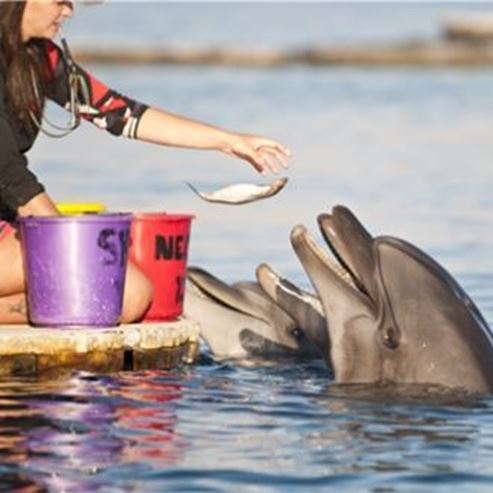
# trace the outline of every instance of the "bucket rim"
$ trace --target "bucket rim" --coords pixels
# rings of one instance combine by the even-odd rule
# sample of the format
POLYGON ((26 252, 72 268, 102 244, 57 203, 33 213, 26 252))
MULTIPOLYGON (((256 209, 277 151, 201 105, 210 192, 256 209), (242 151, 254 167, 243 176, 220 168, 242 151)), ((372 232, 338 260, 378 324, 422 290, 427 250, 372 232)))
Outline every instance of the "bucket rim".
POLYGON ((136 219, 140 221, 149 221, 162 220, 168 222, 173 221, 192 220, 196 218, 196 215, 192 214, 180 213, 154 212, 133 212, 133 219, 136 219))
POLYGON ((65 216, 67 215, 43 216, 20 216, 15 219, 21 224, 50 223, 56 224, 61 223, 81 223, 88 222, 95 223, 112 221, 125 222, 131 222, 132 218, 132 213, 119 212, 115 213, 110 213, 88 214, 65 216))

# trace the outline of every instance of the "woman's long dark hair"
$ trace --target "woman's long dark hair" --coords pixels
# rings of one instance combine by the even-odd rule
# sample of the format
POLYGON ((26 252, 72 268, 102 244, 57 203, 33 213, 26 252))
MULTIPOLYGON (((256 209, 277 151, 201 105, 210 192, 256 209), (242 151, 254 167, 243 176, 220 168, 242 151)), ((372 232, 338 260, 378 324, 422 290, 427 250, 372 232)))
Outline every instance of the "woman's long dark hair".
POLYGON ((46 73, 45 54, 42 40, 29 40, 26 44, 22 39, 21 27, 23 15, 27 1, 10 1, 0 0, 0 48, 6 64, 6 100, 9 107, 17 117, 21 127, 32 129, 34 125, 32 114, 39 120, 43 110, 46 91, 46 73))

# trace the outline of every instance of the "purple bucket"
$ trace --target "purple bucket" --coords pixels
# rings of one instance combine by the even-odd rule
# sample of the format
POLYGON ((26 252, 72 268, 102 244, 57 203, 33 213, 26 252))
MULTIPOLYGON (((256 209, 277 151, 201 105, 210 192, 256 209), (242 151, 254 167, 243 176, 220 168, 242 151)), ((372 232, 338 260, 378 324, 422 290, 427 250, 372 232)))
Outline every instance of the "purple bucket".
POLYGON ((29 217, 19 218, 20 232, 22 242, 27 283, 27 295, 30 321, 33 325, 56 327, 104 327, 118 325, 121 316, 127 260, 131 214, 102 214, 100 215, 29 217))

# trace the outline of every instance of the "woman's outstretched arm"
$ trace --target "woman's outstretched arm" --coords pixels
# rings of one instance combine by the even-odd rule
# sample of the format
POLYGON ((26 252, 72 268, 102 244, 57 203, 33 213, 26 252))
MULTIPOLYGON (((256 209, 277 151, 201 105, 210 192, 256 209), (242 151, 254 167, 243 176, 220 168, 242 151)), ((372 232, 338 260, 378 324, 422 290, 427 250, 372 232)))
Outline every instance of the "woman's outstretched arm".
POLYGON ((217 150, 244 160, 251 164, 258 172, 263 173, 267 171, 277 172, 287 167, 287 162, 291 152, 277 141, 254 135, 231 132, 218 127, 203 123, 154 108, 148 108, 142 115, 139 122, 136 137, 140 140, 152 143, 176 147, 217 150))

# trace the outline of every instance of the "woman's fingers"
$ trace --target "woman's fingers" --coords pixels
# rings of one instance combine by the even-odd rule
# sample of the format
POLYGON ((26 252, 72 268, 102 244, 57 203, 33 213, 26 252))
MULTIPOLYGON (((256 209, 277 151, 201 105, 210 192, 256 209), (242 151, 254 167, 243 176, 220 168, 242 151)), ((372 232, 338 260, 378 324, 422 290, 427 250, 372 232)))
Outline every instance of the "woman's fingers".
POLYGON ((265 165, 271 172, 276 173, 288 168, 288 160, 291 155, 291 151, 280 143, 274 140, 262 138, 255 138, 255 147, 258 153, 260 154, 265 165))
POLYGON ((286 157, 291 157, 291 151, 286 147, 279 142, 271 139, 262 138, 254 137, 256 141, 255 146, 257 150, 263 147, 274 149, 286 157))
POLYGON ((261 150, 256 153, 259 155, 259 160, 263 167, 264 171, 269 171, 272 173, 277 173, 279 170, 279 166, 272 155, 271 155, 264 150, 261 150))
POLYGON ((257 150, 271 163, 271 167, 273 166, 275 171, 281 171, 288 168, 288 156, 283 152, 276 148, 264 146, 257 150))
POLYGON ((291 155, 291 151, 277 141, 256 136, 247 135, 243 134, 232 149, 232 153, 238 157, 247 161, 259 172, 264 175, 268 172, 276 173, 288 167, 288 159, 291 155))

